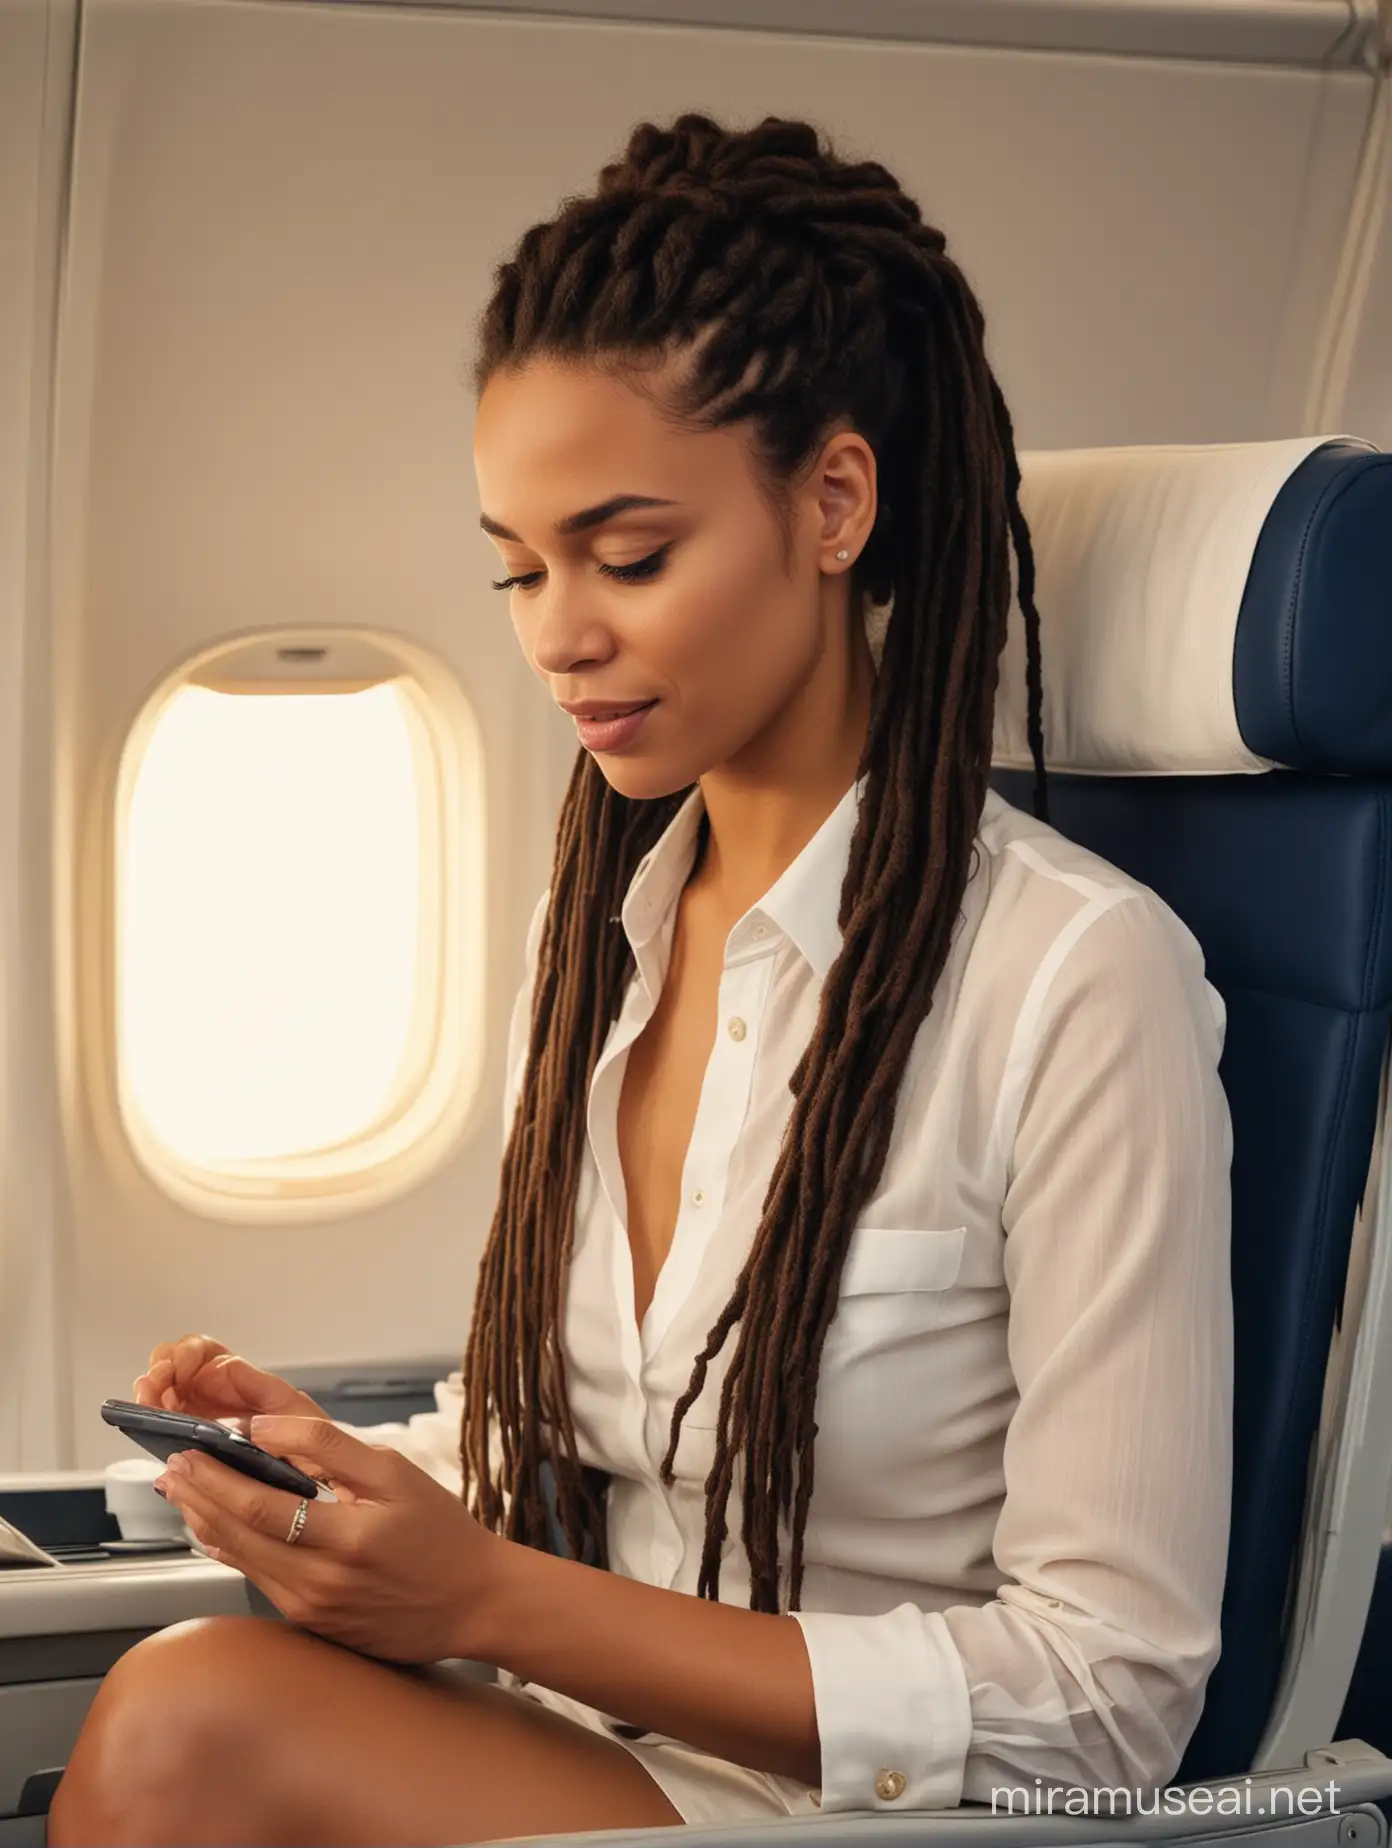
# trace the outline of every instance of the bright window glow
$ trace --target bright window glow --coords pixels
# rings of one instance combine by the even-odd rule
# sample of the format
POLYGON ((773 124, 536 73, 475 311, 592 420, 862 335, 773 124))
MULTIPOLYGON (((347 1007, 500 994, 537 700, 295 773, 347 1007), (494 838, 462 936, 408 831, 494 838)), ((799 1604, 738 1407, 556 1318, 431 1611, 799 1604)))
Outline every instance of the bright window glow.
POLYGON ((419 1009, 436 1007, 435 982, 421 979, 423 799, 420 758, 406 699, 390 682, 353 694, 228 694, 186 684, 162 706, 133 777, 118 861, 118 1038, 123 1096, 150 1134, 178 1160, 207 1170, 312 1153, 362 1137, 376 1128, 398 1099, 404 1062, 418 1042, 419 1009))

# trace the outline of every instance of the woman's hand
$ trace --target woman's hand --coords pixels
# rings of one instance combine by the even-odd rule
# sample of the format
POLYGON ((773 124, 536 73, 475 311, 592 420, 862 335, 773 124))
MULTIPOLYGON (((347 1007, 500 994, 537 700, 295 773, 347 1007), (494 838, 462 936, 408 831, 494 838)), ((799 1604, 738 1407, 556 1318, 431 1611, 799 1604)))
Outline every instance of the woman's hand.
POLYGON ((208 1336, 186 1335, 176 1342, 159 1344, 151 1353, 146 1372, 133 1382, 133 1399, 140 1404, 209 1419, 234 1421, 245 1431, 249 1418, 261 1414, 323 1419, 326 1415, 313 1399, 274 1374, 264 1372, 208 1336))
POLYGON ((513 1545, 480 1525, 457 1498, 398 1452, 362 1442, 324 1419, 257 1416, 249 1433, 255 1442, 330 1484, 339 1501, 313 1501, 297 1543, 286 1543, 299 1500, 294 1494, 264 1485, 199 1452, 178 1452, 158 1485, 210 1557, 244 1572, 292 1623, 365 1654, 394 1663, 427 1663, 451 1657, 471 1658, 471 1638, 513 1545))

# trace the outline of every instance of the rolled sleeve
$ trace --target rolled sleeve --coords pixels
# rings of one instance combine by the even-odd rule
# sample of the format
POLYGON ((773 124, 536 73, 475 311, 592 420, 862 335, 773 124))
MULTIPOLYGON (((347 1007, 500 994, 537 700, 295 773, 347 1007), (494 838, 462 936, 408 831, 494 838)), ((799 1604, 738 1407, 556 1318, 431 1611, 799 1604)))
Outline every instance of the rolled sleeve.
POLYGON ((434 1385, 435 1410, 415 1414, 408 1420, 361 1427, 339 1421, 340 1427, 361 1441, 400 1452, 457 1496, 461 1491, 460 1442, 463 1408, 463 1376, 458 1370, 434 1385))
POLYGON ((906 1602, 881 1615, 868 1617, 801 1611, 791 1613, 800 1624, 810 1660, 821 1744, 821 1811, 893 1810, 953 1808, 961 1801, 964 1762, 972 1734, 971 1698, 962 1660, 941 1616, 906 1602))
POLYGON ((1012 1055, 1014 1095, 1002 1092, 1007 1170, 1002 1216, 1010 1367, 1019 1393, 1003 1443, 1004 1494, 992 1551, 1002 1580, 993 1599, 927 1612, 910 1603, 871 1617, 796 1611, 810 1655, 821 1744, 823 1810, 936 1808, 997 1800, 1001 1790, 1154 1791, 1176 1772, 1218 1655, 1231 1500, 1232 1363, 1230 1117, 1218 1073, 1226 1017, 1191 934, 1153 895, 1133 891, 1096 900, 1039 984, 1012 1055))

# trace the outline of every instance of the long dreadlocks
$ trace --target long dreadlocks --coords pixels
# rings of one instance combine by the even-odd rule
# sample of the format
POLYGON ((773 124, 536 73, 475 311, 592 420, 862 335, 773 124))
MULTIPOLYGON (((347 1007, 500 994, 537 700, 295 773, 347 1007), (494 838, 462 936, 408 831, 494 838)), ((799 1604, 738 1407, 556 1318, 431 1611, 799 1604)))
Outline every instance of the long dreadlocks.
MULTIPOLYGON (((721 1396, 698 1594, 715 1599, 736 1457, 743 1455, 744 1538, 755 1610, 779 1611, 779 1518, 791 1521, 790 1609, 800 1606, 805 1522, 813 1490, 814 1406, 821 1353, 855 1219, 882 1175, 902 1073, 946 958, 988 782, 999 657, 1007 633, 1013 540, 1027 644, 1028 734, 1035 767, 1035 813, 1045 816, 1039 628, 1011 420, 983 351, 984 315, 937 231, 879 162, 843 162, 806 122, 771 117, 741 133, 689 112, 666 128, 642 122, 596 188, 524 233, 481 318, 474 389, 540 355, 608 368, 637 386, 658 358, 684 348, 695 361, 662 410, 695 431, 747 420, 757 481, 788 536, 788 486, 845 418, 875 450, 879 489, 876 523, 853 573, 852 595, 891 608, 859 773, 868 778, 839 905, 843 946, 823 985, 816 1030, 790 1081, 795 1103, 748 1260, 676 1406, 662 1476, 670 1484, 682 1419, 732 1330, 740 1330, 721 1396)), ((582 749, 560 813, 548 912, 540 942, 524 1082, 503 1162, 500 1198, 483 1257, 464 1369, 463 1486, 484 1525, 544 1550, 550 1533, 538 1466, 549 1457, 568 1545, 605 1563, 603 1475, 579 1467, 559 1330, 586 1130, 582 1100, 633 970, 627 939, 611 926, 637 867, 690 791, 644 802, 621 797, 582 749), (502 1463, 494 1480, 489 1425, 497 1429, 502 1463)))

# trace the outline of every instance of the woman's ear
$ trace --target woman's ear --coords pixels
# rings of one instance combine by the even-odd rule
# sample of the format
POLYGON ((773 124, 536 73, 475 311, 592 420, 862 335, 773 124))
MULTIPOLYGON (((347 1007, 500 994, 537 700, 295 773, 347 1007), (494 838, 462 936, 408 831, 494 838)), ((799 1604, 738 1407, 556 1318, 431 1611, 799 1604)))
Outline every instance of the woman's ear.
POLYGON ((858 432, 848 429, 835 432, 826 442, 809 486, 816 497, 819 541, 824 570, 850 570, 866 544, 875 521, 877 506, 877 467, 874 453, 866 439, 858 432), (842 550, 848 554, 844 559, 837 556, 842 550))

